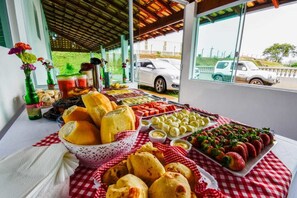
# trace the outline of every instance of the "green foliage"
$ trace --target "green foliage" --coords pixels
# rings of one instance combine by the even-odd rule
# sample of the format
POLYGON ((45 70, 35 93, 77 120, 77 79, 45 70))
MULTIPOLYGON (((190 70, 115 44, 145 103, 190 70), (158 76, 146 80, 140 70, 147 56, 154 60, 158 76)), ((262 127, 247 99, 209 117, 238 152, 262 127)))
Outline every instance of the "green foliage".
POLYGON ((297 67, 297 62, 296 62, 292 64, 291 63, 291 67, 297 67))
POLYGON ((270 60, 280 63, 283 57, 288 57, 289 55, 293 55, 293 56, 297 54, 296 47, 296 46, 286 43, 282 44, 276 43, 269 47, 264 50, 263 55, 266 56, 267 59, 270 60))

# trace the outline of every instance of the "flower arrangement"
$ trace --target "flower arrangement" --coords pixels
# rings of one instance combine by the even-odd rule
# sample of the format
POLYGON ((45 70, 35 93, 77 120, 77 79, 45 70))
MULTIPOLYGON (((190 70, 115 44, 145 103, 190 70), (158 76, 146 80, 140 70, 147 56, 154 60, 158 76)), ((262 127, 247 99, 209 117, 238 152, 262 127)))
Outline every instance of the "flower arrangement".
POLYGON ((47 72, 47 81, 48 89, 50 89, 50 90, 54 89, 55 83, 52 77, 52 75, 50 71, 54 68, 51 64, 50 60, 44 60, 44 58, 42 57, 40 57, 36 60, 39 61, 43 64, 41 65, 44 65, 47 72))
POLYGON ((33 54, 26 51, 27 50, 32 50, 31 46, 29 44, 21 43, 23 42, 19 42, 15 44, 13 48, 12 47, 8 53, 10 55, 14 54, 18 56, 21 60, 23 64, 22 65, 20 68, 23 70, 24 70, 25 75, 29 75, 32 73, 30 72, 36 69, 36 67, 32 64, 36 62, 36 56, 33 54))
POLYGON ((31 46, 22 42, 18 42, 14 46, 8 53, 10 55, 14 54, 21 59, 22 63, 21 70, 24 70, 25 75, 25 79, 26 91, 24 98, 29 119, 32 120, 38 119, 42 118, 41 110, 41 106, 39 100, 39 98, 35 90, 35 88, 31 78, 31 72, 37 68, 32 64, 36 62, 36 56, 33 54, 26 51, 28 50, 32 50, 31 46))

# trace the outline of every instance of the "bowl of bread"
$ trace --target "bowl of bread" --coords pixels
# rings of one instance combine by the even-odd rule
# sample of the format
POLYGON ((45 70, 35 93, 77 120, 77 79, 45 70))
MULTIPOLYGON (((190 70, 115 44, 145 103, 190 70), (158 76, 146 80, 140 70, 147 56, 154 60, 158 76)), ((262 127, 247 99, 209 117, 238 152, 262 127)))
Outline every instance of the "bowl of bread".
POLYGON ((150 197, 151 198, 171 198, 178 197, 187 198, 199 196, 207 187, 203 181, 202 175, 199 170, 195 162, 187 158, 180 153, 179 153, 170 146, 157 143, 153 145, 150 141, 138 149, 132 151, 128 154, 118 157, 100 167, 94 172, 93 176, 95 183, 99 184, 97 189, 96 196, 100 197, 117 198, 115 197, 127 198, 131 197, 140 198, 150 197))
POLYGON ((116 103, 112 102, 104 95, 96 91, 92 91, 82 96, 85 107, 76 106, 72 106, 64 111, 62 117, 65 123, 61 128, 58 133, 59 138, 71 153, 74 153, 80 161, 81 164, 90 168, 96 168, 119 155, 129 152, 133 146, 135 142, 141 127, 141 117, 135 115, 133 111, 129 106, 123 105, 117 106, 116 103))

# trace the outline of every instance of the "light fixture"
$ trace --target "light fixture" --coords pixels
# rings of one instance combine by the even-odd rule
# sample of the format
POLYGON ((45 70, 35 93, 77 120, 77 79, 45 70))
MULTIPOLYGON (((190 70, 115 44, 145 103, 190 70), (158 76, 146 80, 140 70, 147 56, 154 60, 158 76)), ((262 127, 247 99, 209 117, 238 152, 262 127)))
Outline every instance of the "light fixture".
POLYGON ((170 1, 178 3, 184 5, 190 4, 189 3, 189 2, 185 0, 172 0, 170 1))

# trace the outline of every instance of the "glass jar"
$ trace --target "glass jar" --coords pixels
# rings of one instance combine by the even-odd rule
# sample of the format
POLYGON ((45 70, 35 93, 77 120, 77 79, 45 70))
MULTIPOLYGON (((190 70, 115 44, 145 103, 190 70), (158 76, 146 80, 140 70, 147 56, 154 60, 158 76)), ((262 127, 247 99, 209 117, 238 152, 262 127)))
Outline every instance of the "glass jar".
POLYGON ((62 96, 62 98, 67 98, 71 95, 69 95, 69 91, 73 90, 76 86, 76 80, 77 80, 76 76, 59 75, 58 77, 57 75, 57 78, 58 86, 62 96))

